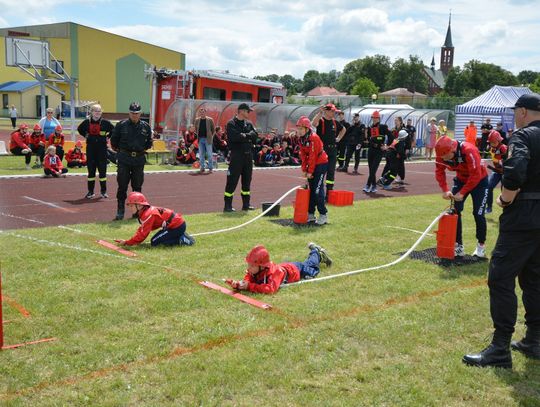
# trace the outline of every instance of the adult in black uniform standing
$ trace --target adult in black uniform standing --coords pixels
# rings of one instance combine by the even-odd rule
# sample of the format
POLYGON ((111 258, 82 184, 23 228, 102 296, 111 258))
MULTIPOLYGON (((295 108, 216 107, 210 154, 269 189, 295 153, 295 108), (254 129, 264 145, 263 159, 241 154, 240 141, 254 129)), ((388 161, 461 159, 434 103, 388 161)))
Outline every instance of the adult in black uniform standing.
POLYGON ((127 195, 127 190, 130 182, 133 191, 142 192, 142 187, 144 180, 144 166, 146 162, 145 150, 152 148, 152 131, 148 123, 140 120, 141 110, 140 104, 136 102, 132 102, 129 107, 129 119, 124 120, 117 124, 113 131, 111 138, 111 145, 114 150, 118 152, 117 157, 117 180, 118 184, 117 197, 118 208, 115 220, 123 220, 125 211, 125 202, 127 195))
POLYGON ((344 136, 346 130, 341 123, 334 118, 336 109, 335 105, 329 103, 322 107, 312 120, 312 124, 316 129, 316 133, 321 139, 323 143, 324 149, 328 156, 328 168, 326 178, 326 200, 328 200, 328 191, 334 189, 337 157, 337 143, 339 143, 344 136))
POLYGON ((252 147, 257 141, 258 135, 252 123, 248 120, 249 114, 252 110, 247 103, 241 103, 238 107, 237 115, 227 123, 226 130, 230 151, 230 159, 224 195, 224 212, 233 212, 235 211, 232 205, 234 193, 240 177, 241 177, 242 210, 252 210, 255 208, 250 205, 250 187, 252 176, 253 166, 252 147))
POLYGON ((355 161, 353 174, 358 174, 358 170, 360 161, 361 151, 363 144, 365 140, 365 133, 366 129, 365 125, 360 122, 360 118, 359 113, 354 113, 352 125, 347 129, 344 137, 346 145, 346 152, 345 163, 343 168, 343 172, 348 172, 348 167, 351 159, 354 153, 355 161))
POLYGON ((363 190, 366 193, 373 193, 377 192, 376 185, 376 174, 384 153, 387 147, 387 145, 391 143, 393 139, 391 132, 386 124, 380 124, 380 115, 379 111, 374 111, 372 114, 372 125, 367 130, 367 136, 369 144, 368 153, 368 158, 369 174, 367 182, 363 190))
POLYGON ((534 93, 521 96, 515 104, 515 122, 518 129, 509 142, 508 157, 504 162, 503 186, 497 204, 504 208, 499 220, 499 234, 489 267, 488 282, 490 297, 490 310, 495 330, 491 344, 478 354, 464 355, 463 362, 469 365, 482 367, 492 366, 509 368, 513 365, 509 346, 531 358, 540 359, 540 258, 538 254, 540 250, 540 95, 534 93), (525 310, 525 323, 527 328, 525 336, 521 341, 510 343, 517 317, 517 298, 515 292, 515 280, 517 276, 522 292, 522 298, 525 310))
MULTIPOLYGON (((345 157, 347 145, 346 145, 345 134, 341 139, 337 144, 337 164, 338 166, 337 171, 345 171, 345 157)), ((337 119, 340 124, 345 128, 345 133, 346 135, 347 129, 351 126, 345 119, 345 113, 341 110, 337 110, 337 119)))
POLYGON ((77 130, 81 136, 85 137, 86 141, 87 167, 88 172, 87 181, 88 192, 85 197, 88 199, 94 198, 95 176, 97 167, 99 174, 100 190, 102 198, 108 198, 107 191, 106 177, 107 163, 107 142, 114 128, 111 122, 102 118, 102 108, 98 103, 91 106, 89 117, 80 123, 77 130))

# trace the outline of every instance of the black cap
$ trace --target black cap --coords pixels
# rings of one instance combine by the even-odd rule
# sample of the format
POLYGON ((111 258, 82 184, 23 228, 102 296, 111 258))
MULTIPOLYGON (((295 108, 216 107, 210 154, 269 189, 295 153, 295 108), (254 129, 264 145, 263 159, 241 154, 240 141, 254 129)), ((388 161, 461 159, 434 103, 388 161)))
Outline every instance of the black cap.
POLYGON ((129 107, 129 112, 134 113, 140 113, 141 111, 141 107, 139 103, 137 102, 132 102, 129 107))
POLYGON ((248 110, 246 111, 250 112, 254 110, 246 103, 242 103, 238 106, 238 110, 248 110))
POLYGON ((531 94, 526 94, 519 97, 515 104, 515 106, 511 108, 513 109, 521 107, 525 108, 529 110, 540 111, 540 95, 539 95, 535 93, 529 93, 531 94))

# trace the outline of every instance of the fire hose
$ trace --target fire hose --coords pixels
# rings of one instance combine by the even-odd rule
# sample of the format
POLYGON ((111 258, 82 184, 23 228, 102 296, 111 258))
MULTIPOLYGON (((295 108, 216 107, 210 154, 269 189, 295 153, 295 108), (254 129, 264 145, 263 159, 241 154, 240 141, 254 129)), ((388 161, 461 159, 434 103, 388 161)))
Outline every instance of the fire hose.
POLYGON ((242 224, 235 226, 227 228, 214 231, 203 232, 192 234, 193 237, 205 235, 217 234, 234 230, 241 228, 257 220, 269 212, 286 197, 298 189, 303 188, 303 186, 295 186, 283 195, 270 206, 260 214, 246 222, 242 224))

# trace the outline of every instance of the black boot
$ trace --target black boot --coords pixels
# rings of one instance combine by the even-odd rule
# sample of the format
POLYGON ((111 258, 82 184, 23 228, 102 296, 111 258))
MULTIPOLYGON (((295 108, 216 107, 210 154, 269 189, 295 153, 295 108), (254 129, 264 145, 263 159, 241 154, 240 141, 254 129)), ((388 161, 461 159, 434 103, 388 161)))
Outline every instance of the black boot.
POLYGON ((95 185, 95 181, 87 181, 88 194, 84 198, 91 199, 95 197, 94 190, 95 185))
POLYGON ((117 212, 116 216, 114 220, 123 220, 125 212, 125 200, 118 200, 117 203, 117 212))
POLYGON ((100 180, 100 185, 101 197, 104 198, 108 198, 107 189, 107 184, 106 180, 104 181, 100 180))
POLYGON ((511 348, 522 353, 527 357, 532 359, 536 359, 540 360, 540 329, 527 328, 526 336, 520 341, 511 341, 511 348))
POLYGON ((235 210, 232 205, 233 197, 234 196, 225 196, 224 199, 224 203, 225 201, 223 212, 235 212, 235 210))
POLYGON ((463 356, 462 362, 470 366, 481 367, 489 367, 512 368, 512 359, 510 349, 511 334, 502 333, 495 331, 491 344, 486 348, 477 354, 470 354, 463 356))
POLYGON ((242 201, 243 205, 242 206, 242 210, 245 211, 253 210, 255 209, 254 207, 250 205, 250 195, 242 195, 242 201))

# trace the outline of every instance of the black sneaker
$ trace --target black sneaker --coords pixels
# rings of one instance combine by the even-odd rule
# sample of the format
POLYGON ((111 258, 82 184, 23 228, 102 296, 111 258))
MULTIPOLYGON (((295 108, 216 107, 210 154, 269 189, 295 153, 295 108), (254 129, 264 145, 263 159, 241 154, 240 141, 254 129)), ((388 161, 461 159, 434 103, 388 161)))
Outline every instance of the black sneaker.
POLYGON ((101 194, 101 198, 107 198, 109 197, 106 191, 102 191, 101 194))
POLYGON ((224 213, 231 213, 237 211, 232 207, 225 207, 223 210, 224 213))
POLYGON ((116 216, 115 216, 114 220, 117 221, 123 220, 124 216, 124 212, 117 212, 116 216))
POLYGON ((85 198, 88 199, 92 199, 96 196, 95 195, 94 193, 89 191, 86 195, 85 198))
POLYGON ((251 206, 246 207, 243 207, 242 210, 244 211, 248 211, 255 210, 256 208, 250 205, 251 206))
POLYGON ((308 248, 311 250, 316 250, 318 253, 322 262, 326 264, 326 266, 330 267, 331 266, 333 261, 332 260, 328 255, 325 249, 313 242, 308 243, 308 248))

